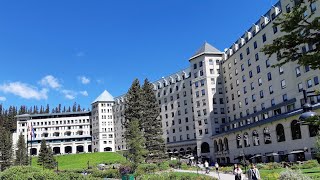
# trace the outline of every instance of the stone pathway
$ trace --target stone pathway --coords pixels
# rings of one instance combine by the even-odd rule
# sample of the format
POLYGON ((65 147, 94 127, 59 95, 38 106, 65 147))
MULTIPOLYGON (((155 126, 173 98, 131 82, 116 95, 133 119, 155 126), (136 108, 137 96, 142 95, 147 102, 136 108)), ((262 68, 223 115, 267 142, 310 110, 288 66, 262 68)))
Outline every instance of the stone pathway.
MULTIPOLYGON (((212 177, 218 178, 220 180, 233 180, 235 179, 234 175, 230 174, 220 173, 220 171, 218 175, 215 171, 210 171, 210 173, 205 175, 208 175, 212 177)), ((183 170, 178 169, 174 169, 175 172, 186 172, 197 173, 197 171, 183 170)), ((199 169, 198 173, 201 174, 206 174, 205 173, 204 170, 201 170, 201 172, 199 169)), ((244 178, 244 175, 243 178, 243 180, 247 180, 247 178, 244 178)))

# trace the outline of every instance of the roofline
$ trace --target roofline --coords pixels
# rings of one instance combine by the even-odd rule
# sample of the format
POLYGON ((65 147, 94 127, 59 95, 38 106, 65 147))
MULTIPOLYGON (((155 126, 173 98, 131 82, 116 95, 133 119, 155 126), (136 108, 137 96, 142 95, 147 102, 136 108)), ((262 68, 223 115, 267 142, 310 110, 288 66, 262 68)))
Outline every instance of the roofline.
POLYGON ((17 118, 22 117, 32 117, 45 116, 60 115, 75 114, 89 114, 92 112, 90 111, 81 111, 79 112, 67 112, 57 113, 53 113, 37 114, 26 114, 18 115, 14 116, 17 118))
POLYGON ((111 101, 95 101, 91 103, 91 105, 98 102, 115 102, 115 100, 111 101))
POLYGON ((222 55, 225 53, 221 52, 204 52, 202 53, 201 53, 191 57, 190 59, 189 57, 189 61, 190 61, 196 58, 206 54, 213 55, 222 55))

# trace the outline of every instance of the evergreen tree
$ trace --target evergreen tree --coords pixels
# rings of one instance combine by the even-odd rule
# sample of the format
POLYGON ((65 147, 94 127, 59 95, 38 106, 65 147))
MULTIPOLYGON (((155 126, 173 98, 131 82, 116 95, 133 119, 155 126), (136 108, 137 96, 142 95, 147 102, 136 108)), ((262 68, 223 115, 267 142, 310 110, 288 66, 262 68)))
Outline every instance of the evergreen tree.
POLYGON ((138 79, 136 79, 133 83, 126 96, 126 101, 125 116, 126 120, 125 125, 126 126, 125 137, 127 145, 128 151, 129 149, 128 157, 133 163, 135 166, 134 168, 140 163, 144 161, 144 157, 147 153, 146 149, 145 148, 145 140, 143 136, 141 124, 142 117, 141 90, 140 85, 138 79))
POLYGON ((46 113, 50 113, 50 108, 48 103, 46 106, 45 114, 46 113))
POLYGON ((81 112, 81 108, 80 104, 78 104, 77 111, 77 112, 81 112))
POLYGON ((77 103, 75 101, 72 107, 72 112, 76 112, 77 108, 77 103))
POLYGON ((12 151, 13 153, 12 144, 12 139, 10 131, 7 130, 1 127, 0 128, 0 163, 1 171, 2 171, 10 167, 12 163, 12 151))
POLYGON ((24 165, 28 165, 28 156, 26 147, 26 143, 24 137, 21 132, 21 134, 19 136, 18 143, 17 141, 17 146, 18 150, 17 148, 16 153, 15 165, 20 165, 20 166, 24 165))
POLYGON ((312 0, 304 1, 296 0, 293 9, 290 13, 283 13, 283 17, 278 17, 278 20, 274 22, 274 27, 279 26, 281 31, 285 33, 285 34, 273 40, 273 43, 265 46, 261 51, 270 57, 271 55, 275 54, 277 55, 278 63, 274 66, 281 66, 291 61, 295 61, 301 65, 309 66, 313 69, 320 69, 320 28, 320 17, 313 17, 316 11, 311 11, 311 13, 305 16, 305 12, 309 13, 308 8, 315 4, 319 0, 312 0), (308 50, 306 50, 306 46, 308 46, 308 50), (305 49, 301 48, 304 46, 305 49))
POLYGON ((46 144, 46 143, 45 139, 42 139, 41 143, 40 150, 38 158, 38 165, 42 165, 45 168, 51 169, 54 168, 55 164, 55 157, 54 159, 52 151, 49 145, 49 148, 46 144))
POLYGON ((58 113, 61 113, 61 104, 59 104, 58 107, 58 113))
POLYGON ((149 152, 148 159, 163 159, 165 156, 165 147, 164 140, 162 136, 162 123, 160 118, 159 117, 159 106, 157 102, 156 97, 153 90, 153 85, 146 79, 142 88, 143 113, 142 118, 143 123, 144 135, 146 142, 146 148, 149 152))
POLYGON ((64 105, 63 110, 62 112, 66 112, 66 107, 64 105))

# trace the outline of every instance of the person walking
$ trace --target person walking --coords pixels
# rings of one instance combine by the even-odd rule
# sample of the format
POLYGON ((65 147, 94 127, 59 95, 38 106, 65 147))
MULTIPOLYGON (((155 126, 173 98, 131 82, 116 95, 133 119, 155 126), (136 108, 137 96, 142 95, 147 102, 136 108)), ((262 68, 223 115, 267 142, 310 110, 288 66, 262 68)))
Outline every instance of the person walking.
POLYGON ((248 180, 261 180, 259 171, 256 167, 255 164, 251 164, 251 168, 249 169, 247 173, 248 177, 248 180))
POLYGON ((216 171, 217 173, 219 169, 219 165, 216 161, 215 166, 216 171))
POLYGON ((209 165, 208 161, 205 161, 204 165, 205 169, 205 173, 208 174, 209 174, 209 165))
POLYGON ((242 180, 242 171, 239 165, 237 164, 234 165, 234 169, 233 173, 235 176, 235 180, 242 180))

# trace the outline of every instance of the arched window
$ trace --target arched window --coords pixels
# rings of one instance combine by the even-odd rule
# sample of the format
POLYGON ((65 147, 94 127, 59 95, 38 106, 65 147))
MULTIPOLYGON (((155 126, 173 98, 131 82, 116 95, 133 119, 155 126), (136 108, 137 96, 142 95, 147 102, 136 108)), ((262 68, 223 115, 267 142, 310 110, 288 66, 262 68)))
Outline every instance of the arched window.
POLYGON ((256 146, 260 145, 258 132, 255 130, 252 132, 253 141, 253 145, 256 146))
POLYGON ((278 124, 276 127, 277 140, 278 142, 282 142, 285 141, 285 135, 284 128, 282 124, 278 124))
POLYGON ((244 142, 244 146, 246 147, 250 147, 250 143, 248 134, 246 131, 243 136, 244 142))
POLYGON ((210 148, 208 143, 207 142, 203 142, 201 145, 201 153, 210 153, 210 148))
POLYGON ((299 125, 297 120, 293 120, 291 123, 291 128, 292 138, 293 140, 297 139, 301 139, 301 134, 300 123, 299 125))
POLYGON ((236 136, 237 148, 242 148, 242 139, 240 135, 239 134, 236 136))
POLYGON ((220 151, 219 150, 218 144, 216 140, 214 140, 214 151, 216 152, 220 151))
POLYGON ((312 125, 308 125, 309 131, 310 138, 311 137, 315 137, 317 135, 318 131, 318 126, 312 125))
POLYGON ((228 139, 226 138, 224 138, 224 144, 225 150, 229 150, 228 143, 228 139))
POLYGON ((219 150, 221 151, 225 150, 224 149, 223 143, 221 139, 219 139, 219 150))
POLYGON ((266 129, 265 127, 263 131, 264 135, 264 143, 267 144, 271 144, 272 143, 271 138, 271 136, 270 131, 268 127, 266 127, 266 129))

